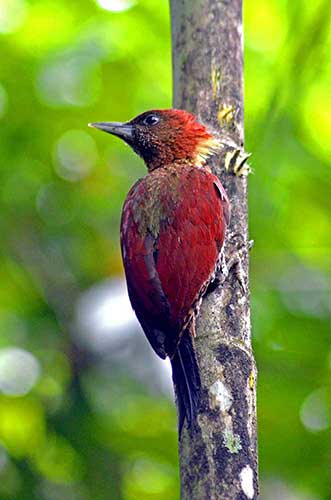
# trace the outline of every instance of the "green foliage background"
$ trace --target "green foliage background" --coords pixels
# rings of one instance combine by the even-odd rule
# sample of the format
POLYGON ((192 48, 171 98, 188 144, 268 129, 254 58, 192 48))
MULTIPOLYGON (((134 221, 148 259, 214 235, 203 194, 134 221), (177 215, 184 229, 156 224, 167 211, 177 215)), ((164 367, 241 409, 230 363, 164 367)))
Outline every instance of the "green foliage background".
MULTIPOLYGON (((88 121, 125 120, 146 109, 171 106, 171 70, 169 14, 166 0, 80 0, 0 0, 0 158, 1 240, 0 269, 0 498, 6 500, 178 499, 176 417, 171 398, 149 389, 129 373, 126 363, 112 363, 80 341, 74 318, 75 305, 84 291, 107 278, 122 277, 118 233, 121 206, 131 183, 145 172, 141 161, 118 141, 86 128, 88 121), (37 374, 30 384, 31 372, 37 374)), ((246 148, 253 152, 252 163, 255 174, 250 177, 250 236, 256 241, 251 258, 252 325, 259 376, 258 400, 260 465, 263 500, 331 500, 331 417, 330 404, 331 346, 330 323, 331 71, 330 1, 247 0, 245 6, 245 74, 246 148)))

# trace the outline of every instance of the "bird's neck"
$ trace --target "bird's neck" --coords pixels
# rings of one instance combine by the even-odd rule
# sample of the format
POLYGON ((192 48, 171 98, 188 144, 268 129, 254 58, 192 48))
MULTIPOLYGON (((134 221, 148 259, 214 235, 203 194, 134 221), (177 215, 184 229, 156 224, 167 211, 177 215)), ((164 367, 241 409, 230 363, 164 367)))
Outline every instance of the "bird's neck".
POLYGON ((199 168, 204 167, 209 157, 218 153, 221 149, 222 145, 219 139, 212 135, 208 135, 202 137, 195 143, 193 148, 185 150, 185 148, 179 147, 162 151, 152 155, 150 158, 144 158, 148 171, 151 172, 159 168, 170 168, 175 166, 179 167, 184 166, 189 166, 199 168))

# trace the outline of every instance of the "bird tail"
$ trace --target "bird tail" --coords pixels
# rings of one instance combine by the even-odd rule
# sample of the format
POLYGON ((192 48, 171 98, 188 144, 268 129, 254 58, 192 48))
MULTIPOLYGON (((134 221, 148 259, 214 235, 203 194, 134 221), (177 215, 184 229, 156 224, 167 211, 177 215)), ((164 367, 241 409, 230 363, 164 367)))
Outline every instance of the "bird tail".
POLYGON ((171 361, 172 367, 172 376, 174 384, 178 411, 178 417, 179 437, 186 417, 188 427, 190 427, 195 420, 197 415, 200 396, 200 390, 201 384, 198 364, 194 350, 192 337, 187 329, 183 335, 174 356, 171 361))

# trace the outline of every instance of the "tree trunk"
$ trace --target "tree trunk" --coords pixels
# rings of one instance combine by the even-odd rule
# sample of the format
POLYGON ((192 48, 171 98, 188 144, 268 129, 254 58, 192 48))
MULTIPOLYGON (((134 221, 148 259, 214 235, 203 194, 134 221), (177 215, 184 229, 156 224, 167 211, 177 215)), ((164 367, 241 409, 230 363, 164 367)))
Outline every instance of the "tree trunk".
MULTIPOLYGON (((202 386, 201 404, 196 425, 190 430, 184 427, 179 444, 181 484, 181 498, 185 500, 234 500, 256 499, 258 494, 256 419, 256 368, 251 345, 248 270, 247 177, 235 175, 225 169, 232 146, 227 146, 212 163, 213 172, 220 177, 230 199, 232 213, 225 246, 225 258, 232 261, 235 255, 239 263, 231 268, 228 276, 224 283, 204 299, 197 322, 196 349, 201 372, 202 386)), ((241 0, 171 0, 174 86, 174 107, 188 110, 199 116, 202 121, 212 126, 229 145, 229 139, 238 145, 243 146, 243 98, 242 9, 241 0)))

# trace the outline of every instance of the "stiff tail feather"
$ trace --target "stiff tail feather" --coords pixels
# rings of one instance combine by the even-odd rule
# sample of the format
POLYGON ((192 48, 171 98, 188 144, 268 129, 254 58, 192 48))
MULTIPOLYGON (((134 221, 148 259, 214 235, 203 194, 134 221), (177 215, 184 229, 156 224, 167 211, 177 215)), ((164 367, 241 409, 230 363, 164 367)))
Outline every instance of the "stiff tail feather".
POLYGON ((188 428, 192 425, 195 420, 197 415, 200 396, 200 389, 201 385, 199 372, 199 368, 194 350, 192 338, 188 330, 187 330, 182 337, 176 352, 171 362, 172 366, 172 375, 175 388, 178 412, 178 419, 179 435, 180 435, 186 417, 188 428))

